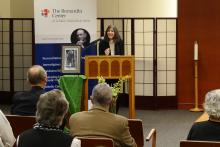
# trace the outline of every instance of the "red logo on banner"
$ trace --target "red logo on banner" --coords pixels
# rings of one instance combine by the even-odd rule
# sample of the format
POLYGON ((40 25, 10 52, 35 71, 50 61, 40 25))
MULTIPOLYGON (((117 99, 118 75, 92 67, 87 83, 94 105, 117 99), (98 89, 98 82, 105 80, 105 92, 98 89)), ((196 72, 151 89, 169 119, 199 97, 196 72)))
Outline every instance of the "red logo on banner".
POLYGON ((41 10, 41 15, 45 17, 48 17, 49 11, 50 13, 49 9, 45 9, 47 8, 41 10))

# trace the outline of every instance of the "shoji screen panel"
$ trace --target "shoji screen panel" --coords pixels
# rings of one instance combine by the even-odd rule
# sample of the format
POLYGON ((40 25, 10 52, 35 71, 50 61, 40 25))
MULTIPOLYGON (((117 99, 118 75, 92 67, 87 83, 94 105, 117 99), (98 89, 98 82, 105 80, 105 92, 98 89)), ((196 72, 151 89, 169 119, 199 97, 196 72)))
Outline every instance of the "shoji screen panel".
POLYGON ((125 55, 131 55, 131 19, 124 19, 124 45, 125 55))
POLYGON ((101 20, 99 19, 97 19, 97 38, 99 38, 101 33, 101 20))
POLYGON ((176 94, 176 19, 157 19, 157 96, 175 96, 176 94))
POLYGON ((13 42, 14 48, 13 46, 14 52, 14 90, 16 91, 20 91, 27 90, 29 87, 29 85, 27 85, 26 78, 26 74, 29 67, 32 66, 32 40, 33 42, 32 33, 33 30, 32 25, 32 20, 14 20, 13 23, 13 42))
POLYGON ((10 20, 5 19, 1 19, 3 20, 0 20, 0 91, 10 91, 10 36, 10 20))
POLYGON ((154 33, 153 29, 154 23, 153 19, 136 19, 134 25, 135 31, 134 29, 135 35, 134 33, 135 39, 135 95, 146 96, 153 96, 153 47, 153 33, 154 33))

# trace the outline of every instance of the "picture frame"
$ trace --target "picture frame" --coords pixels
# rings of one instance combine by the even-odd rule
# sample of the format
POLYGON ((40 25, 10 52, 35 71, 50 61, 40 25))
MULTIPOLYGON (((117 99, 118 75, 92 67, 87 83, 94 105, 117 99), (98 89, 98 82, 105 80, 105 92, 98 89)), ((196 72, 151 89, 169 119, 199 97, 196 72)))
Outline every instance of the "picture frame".
POLYGON ((62 48, 62 73, 80 73, 80 66, 81 52, 81 48, 80 46, 72 45, 63 45, 62 48))

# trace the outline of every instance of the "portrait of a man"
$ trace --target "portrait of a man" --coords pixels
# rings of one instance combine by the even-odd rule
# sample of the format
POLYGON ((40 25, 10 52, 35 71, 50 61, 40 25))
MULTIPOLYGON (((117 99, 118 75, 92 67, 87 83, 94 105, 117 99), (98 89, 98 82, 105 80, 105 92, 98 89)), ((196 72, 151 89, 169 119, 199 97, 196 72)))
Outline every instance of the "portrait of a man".
POLYGON ((75 44, 73 45, 78 45, 82 47, 83 48, 87 47, 89 45, 90 41, 90 35, 87 30, 86 30, 82 28, 77 28, 79 29, 74 30, 71 35, 71 43, 75 44))
POLYGON ((77 59, 76 54, 76 50, 66 50, 66 68, 76 68, 76 57, 77 59))
POLYGON ((64 45, 63 47, 62 45, 62 72, 65 73, 79 73, 80 71, 80 67, 81 51, 81 47, 79 46, 68 45, 64 45))

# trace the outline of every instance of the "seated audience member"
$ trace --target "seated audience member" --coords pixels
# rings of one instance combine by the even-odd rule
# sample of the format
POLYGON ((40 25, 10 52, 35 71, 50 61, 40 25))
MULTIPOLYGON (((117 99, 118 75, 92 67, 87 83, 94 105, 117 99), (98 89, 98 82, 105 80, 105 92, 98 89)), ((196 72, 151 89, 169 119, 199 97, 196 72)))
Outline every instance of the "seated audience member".
POLYGON ((205 97, 204 109, 207 114, 209 115, 209 119, 208 121, 198 122, 193 125, 188 135, 187 139, 190 140, 194 140, 213 141, 220 141, 220 89, 216 89, 218 90, 214 90, 207 93, 205 97))
POLYGON ((62 91, 58 90, 52 90, 41 95, 37 104, 36 121, 38 122, 34 125, 33 129, 30 129, 25 131, 19 135, 17 141, 18 147, 69 147, 73 147, 74 146, 73 141, 74 143, 73 138, 69 135, 65 134, 60 128, 61 125, 64 117, 68 110, 69 104, 65 97, 64 93, 62 91))
POLYGON ((20 92, 16 93, 13 98, 12 103, 13 103, 11 109, 11 114, 16 115, 21 115, 34 116, 36 112, 36 105, 40 95, 44 93, 44 87, 46 86, 47 78, 47 74, 43 67, 39 65, 35 65, 31 67, 30 67, 27 73, 27 80, 30 84, 31 85, 31 89, 30 91, 20 92))
POLYGON ((0 147, 12 147, 14 144, 16 140, 13 134, 12 128, 11 128, 10 124, 7 119, 4 115, 0 109, 0 147))
POLYGON ((115 114, 109 112, 109 108, 112 98, 112 91, 109 85, 105 83, 102 83, 95 86, 92 92, 91 100, 93 104, 93 108, 88 111, 80 112, 71 115, 69 122, 70 128, 70 132, 73 137, 92 136, 98 136, 112 138, 116 147, 124 147, 122 146, 131 147, 135 147, 136 145, 135 141, 132 137, 129 131, 128 121, 125 117, 115 114))

